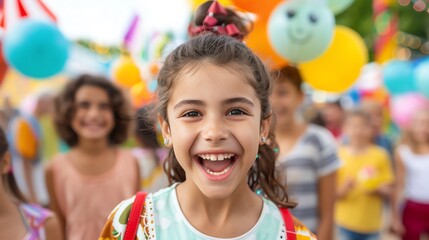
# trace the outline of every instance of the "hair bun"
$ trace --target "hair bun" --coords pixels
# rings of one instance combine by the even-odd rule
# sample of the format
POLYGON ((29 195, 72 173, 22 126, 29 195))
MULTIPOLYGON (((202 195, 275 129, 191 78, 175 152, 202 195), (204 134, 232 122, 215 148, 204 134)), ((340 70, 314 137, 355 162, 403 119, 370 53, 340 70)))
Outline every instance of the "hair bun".
POLYGON ((241 41, 248 32, 244 19, 237 15, 233 10, 225 8, 217 1, 208 1, 200 5, 195 14, 194 26, 191 25, 189 28, 189 34, 193 37, 209 32, 232 37, 237 39, 241 41))

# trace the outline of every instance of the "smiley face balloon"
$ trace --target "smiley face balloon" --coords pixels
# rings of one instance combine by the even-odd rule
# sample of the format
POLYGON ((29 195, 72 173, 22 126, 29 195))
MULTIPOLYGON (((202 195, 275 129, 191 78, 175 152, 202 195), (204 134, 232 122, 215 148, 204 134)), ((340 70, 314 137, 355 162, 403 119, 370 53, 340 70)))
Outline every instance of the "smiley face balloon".
POLYGON ((272 13, 268 22, 268 36, 273 47, 278 54, 292 62, 299 63, 309 61, 314 59, 321 55, 329 46, 333 37, 333 31, 335 23, 334 15, 323 1, 315 0, 291 0, 277 6, 272 13))

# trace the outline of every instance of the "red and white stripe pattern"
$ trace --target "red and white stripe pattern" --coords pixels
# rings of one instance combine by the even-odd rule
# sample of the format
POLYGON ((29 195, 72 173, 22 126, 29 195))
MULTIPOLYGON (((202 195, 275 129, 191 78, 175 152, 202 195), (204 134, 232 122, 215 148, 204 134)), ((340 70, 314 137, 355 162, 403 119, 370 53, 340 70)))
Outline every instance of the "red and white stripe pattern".
POLYGON ((6 30, 14 25, 18 21, 23 18, 29 17, 39 19, 49 20, 54 22, 58 21, 56 17, 50 9, 44 4, 42 0, 0 0, 1 5, 0 8, 0 28, 6 30))

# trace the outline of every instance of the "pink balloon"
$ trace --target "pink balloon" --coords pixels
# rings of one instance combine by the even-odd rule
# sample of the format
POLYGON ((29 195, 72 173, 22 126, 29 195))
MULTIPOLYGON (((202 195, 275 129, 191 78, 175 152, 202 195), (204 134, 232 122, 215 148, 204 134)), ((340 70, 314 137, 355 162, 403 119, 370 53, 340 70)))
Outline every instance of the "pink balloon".
POLYGON ((423 96, 419 94, 415 93, 410 93, 408 94, 400 95, 393 98, 391 105, 391 115, 393 120, 399 127, 404 128, 408 128, 410 125, 413 116, 416 111, 427 108, 429 107, 429 100, 423 96))

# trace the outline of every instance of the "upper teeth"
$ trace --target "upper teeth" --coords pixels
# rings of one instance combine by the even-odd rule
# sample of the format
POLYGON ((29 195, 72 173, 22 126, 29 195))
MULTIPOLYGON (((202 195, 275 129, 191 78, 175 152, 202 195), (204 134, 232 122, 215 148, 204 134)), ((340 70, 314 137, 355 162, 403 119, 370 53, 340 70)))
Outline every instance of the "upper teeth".
POLYGON ((216 161, 221 161, 227 159, 228 159, 234 156, 234 154, 227 153, 225 154, 203 154, 197 155, 203 159, 207 160, 216 161))

